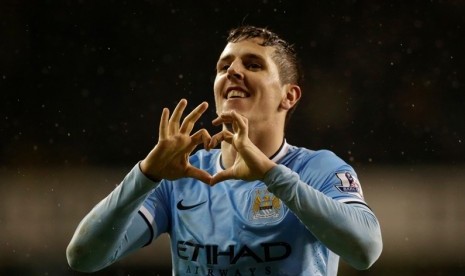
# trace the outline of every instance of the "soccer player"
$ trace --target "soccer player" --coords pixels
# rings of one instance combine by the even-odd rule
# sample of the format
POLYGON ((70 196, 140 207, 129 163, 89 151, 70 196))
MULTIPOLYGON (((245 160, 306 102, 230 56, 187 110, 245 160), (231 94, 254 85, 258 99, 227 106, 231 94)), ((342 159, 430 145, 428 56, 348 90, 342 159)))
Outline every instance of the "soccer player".
POLYGON ((92 209, 79 225, 67 249, 68 262, 73 269, 88 272, 100 270, 128 254, 146 245, 163 233, 170 234, 173 275, 337 275, 339 256, 356 269, 367 269, 376 261, 383 249, 379 222, 365 202, 360 184, 353 168, 330 151, 322 150, 316 151, 290 145, 285 138, 285 125, 301 96, 299 68, 295 52, 288 43, 269 30, 250 26, 243 26, 230 31, 227 44, 218 60, 214 89, 217 118, 212 121, 214 125, 222 126, 221 130, 212 136, 204 129, 192 133, 196 122, 209 106, 205 101, 184 117, 187 100, 182 99, 171 113, 169 109, 163 109, 160 121, 158 142, 150 153, 130 171, 120 185, 92 209), (191 154, 200 143, 205 148, 191 154))

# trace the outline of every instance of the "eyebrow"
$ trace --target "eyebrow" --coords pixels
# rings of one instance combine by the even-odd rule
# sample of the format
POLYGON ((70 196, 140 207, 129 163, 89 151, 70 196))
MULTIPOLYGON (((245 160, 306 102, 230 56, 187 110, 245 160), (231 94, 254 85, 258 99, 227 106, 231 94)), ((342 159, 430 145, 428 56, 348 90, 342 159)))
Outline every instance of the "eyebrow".
MULTIPOLYGON (((261 55, 250 53, 243 55, 243 58, 248 59, 256 59, 264 62, 267 60, 261 55)), ((227 55, 223 57, 218 60, 217 64, 221 62, 223 62, 227 60, 234 58, 234 55, 230 54, 227 55)))

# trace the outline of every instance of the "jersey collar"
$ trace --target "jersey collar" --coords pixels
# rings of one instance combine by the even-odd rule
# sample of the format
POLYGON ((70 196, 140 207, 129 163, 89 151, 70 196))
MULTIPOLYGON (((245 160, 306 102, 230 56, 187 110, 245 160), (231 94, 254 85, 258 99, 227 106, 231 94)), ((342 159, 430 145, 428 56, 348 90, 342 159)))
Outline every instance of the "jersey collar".
MULTIPOLYGON (((282 144, 281 146, 276 153, 272 155, 270 159, 274 162, 276 163, 286 155, 290 147, 286 140, 284 139, 282 144)), ((216 171, 219 172, 224 170, 224 168, 221 159, 221 153, 220 153, 217 158, 216 163, 216 171)))

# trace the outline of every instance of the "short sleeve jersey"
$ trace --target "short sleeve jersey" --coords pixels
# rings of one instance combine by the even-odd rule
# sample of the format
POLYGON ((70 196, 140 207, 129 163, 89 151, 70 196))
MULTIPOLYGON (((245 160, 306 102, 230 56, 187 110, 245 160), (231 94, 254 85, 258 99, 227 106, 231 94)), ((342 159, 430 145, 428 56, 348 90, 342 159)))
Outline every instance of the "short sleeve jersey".
MULTIPOLYGON (((226 180, 211 187, 193 178, 186 178, 173 181, 163 181, 153 191, 139 211, 150 222, 155 237, 163 233, 168 233, 171 241, 173 275, 336 275, 339 257, 326 248, 284 204, 281 200, 268 191, 265 183, 258 181, 226 180)), ((327 150, 313 151, 284 143, 280 150, 272 159, 299 174, 300 180, 309 186, 340 202, 355 202, 365 204, 360 186, 353 168, 333 153, 327 150)), ((191 164, 213 175, 223 169, 221 165, 221 153, 218 149, 209 151, 201 150, 190 157, 191 164)))

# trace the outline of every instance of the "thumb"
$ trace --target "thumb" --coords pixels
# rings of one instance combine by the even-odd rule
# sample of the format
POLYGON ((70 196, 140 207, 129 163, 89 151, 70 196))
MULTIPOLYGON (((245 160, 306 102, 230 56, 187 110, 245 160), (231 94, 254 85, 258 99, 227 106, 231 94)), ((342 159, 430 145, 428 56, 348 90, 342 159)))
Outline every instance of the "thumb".
POLYGON ((209 173, 205 171, 192 166, 189 166, 187 170, 187 176, 197 179, 205 183, 210 185, 212 177, 209 173))
POLYGON ((212 177, 210 181, 210 185, 213 186, 220 182, 230 179, 234 179, 235 177, 232 168, 231 168, 223 171, 219 172, 212 177))

